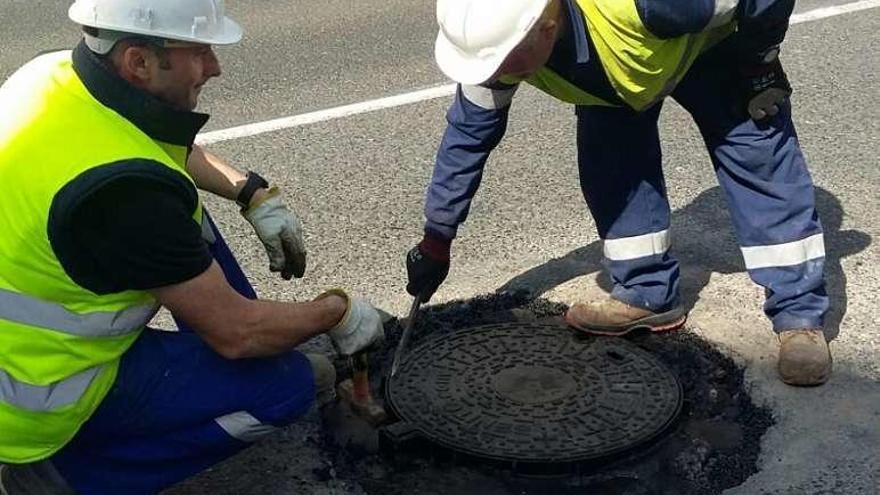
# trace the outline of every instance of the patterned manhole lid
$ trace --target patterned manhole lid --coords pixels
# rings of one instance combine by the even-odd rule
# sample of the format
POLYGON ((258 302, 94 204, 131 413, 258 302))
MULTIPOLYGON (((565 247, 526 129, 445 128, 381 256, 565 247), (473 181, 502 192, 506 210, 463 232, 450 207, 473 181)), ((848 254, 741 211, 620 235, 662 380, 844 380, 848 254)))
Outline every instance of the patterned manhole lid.
POLYGON ((585 337, 559 326, 526 323, 509 323, 470 328, 428 340, 409 352, 404 358, 396 375, 388 384, 388 399, 398 417, 429 440, 457 451, 495 460, 530 463, 553 463, 590 461, 619 454, 651 440, 664 431, 677 416, 682 402, 682 392, 676 376, 652 355, 623 339, 585 337))

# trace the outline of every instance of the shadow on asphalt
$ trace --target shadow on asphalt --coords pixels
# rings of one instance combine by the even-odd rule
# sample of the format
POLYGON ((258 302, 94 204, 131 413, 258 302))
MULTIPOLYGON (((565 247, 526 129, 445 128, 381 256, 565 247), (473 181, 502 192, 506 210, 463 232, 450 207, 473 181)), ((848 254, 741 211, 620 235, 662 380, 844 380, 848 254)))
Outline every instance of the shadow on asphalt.
MULTIPOLYGON (((681 292, 686 307, 691 310, 699 299, 699 295, 709 282, 712 273, 728 274, 746 271, 734 234, 726 203, 720 187, 716 186, 700 193, 691 204, 672 212, 672 251, 682 264, 681 292)), ((839 261, 863 250, 872 242, 869 234, 856 230, 841 230, 845 213, 839 200, 828 190, 816 187, 817 208, 825 231, 826 255, 826 288, 831 298, 831 309, 826 318, 826 334, 829 340, 836 338, 840 330, 840 324, 847 309, 846 276, 839 261)), ((601 241, 596 241, 520 274, 498 288, 497 292, 524 292, 535 298, 556 287, 578 277, 597 272, 597 284, 608 293, 611 289, 610 279, 602 273, 603 250, 601 241)))

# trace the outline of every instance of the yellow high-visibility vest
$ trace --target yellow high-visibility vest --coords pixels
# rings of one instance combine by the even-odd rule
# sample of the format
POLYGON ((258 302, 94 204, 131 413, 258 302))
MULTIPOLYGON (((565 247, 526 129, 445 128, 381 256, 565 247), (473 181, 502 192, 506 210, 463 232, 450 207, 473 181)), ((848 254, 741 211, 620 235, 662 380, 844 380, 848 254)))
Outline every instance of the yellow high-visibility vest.
MULTIPOLYGON (((112 109, 95 99, 74 71, 70 50, 40 56, 19 69, 0 89, 0 184, 3 192, 0 196, 0 462, 22 463, 45 459, 66 444, 96 409, 113 384, 121 357, 159 308, 152 295, 141 290, 99 295, 76 284, 66 273, 51 246, 47 231, 48 217, 56 194, 77 176, 95 167, 131 159, 146 159, 179 172, 191 182, 185 167, 188 147, 156 141, 112 109)), ((192 217, 201 224, 202 208, 199 202, 192 217)))

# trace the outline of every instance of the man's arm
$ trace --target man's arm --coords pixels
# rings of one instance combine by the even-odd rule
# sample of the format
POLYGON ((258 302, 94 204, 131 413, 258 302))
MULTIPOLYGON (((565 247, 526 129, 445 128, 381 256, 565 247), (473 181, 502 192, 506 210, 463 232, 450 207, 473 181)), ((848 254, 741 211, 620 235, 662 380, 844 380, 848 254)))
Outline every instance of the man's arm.
POLYGON ((169 307, 175 315, 189 324, 220 354, 234 358, 278 354, 319 333, 328 332, 340 353, 350 354, 370 345, 383 335, 380 315, 367 302, 338 291, 329 291, 311 303, 288 303, 248 300, 230 286, 202 238, 202 230, 193 217, 198 194, 183 174, 150 160, 130 160, 95 168, 79 176, 56 195, 49 213, 48 234, 53 248, 66 273, 79 285, 98 294, 110 294, 130 290, 148 291, 169 307))
POLYGON ((459 85, 454 102, 447 113, 447 127, 439 148, 425 205, 426 231, 448 240, 455 237, 458 225, 466 220, 472 199, 480 184, 484 167, 489 155, 501 140, 506 130, 510 105, 517 86, 499 85, 491 87, 459 85))
MULTIPOLYGON (((302 225, 297 215, 286 206, 276 188, 270 189, 259 187, 253 193, 247 205, 242 211, 244 217, 252 226, 266 250, 270 263, 270 272, 280 272, 283 279, 288 280, 292 277, 301 278, 304 274, 306 266, 306 253, 302 225)), ((199 146, 194 144, 187 163, 187 170, 199 188, 231 200, 236 200, 247 181, 246 175, 220 158, 208 152, 199 146)))
POLYGON ((331 295, 311 302, 297 303, 251 300, 242 296, 229 286, 220 268, 215 262, 204 273, 184 282, 150 291, 162 305, 166 306, 175 316, 187 322, 215 351, 229 359, 269 356, 286 352, 305 341, 334 327, 345 316, 347 305, 346 300, 338 295, 331 295))
POLYGON ((424 302, 428 301, 448 274, 451 243, 457 232, 457 228, 467 217, 471 201, 479 186, 484 166, 490 153, 500 141, 506 130, 510 103, 518 86, 498 84, 492 87, 458 85, 454 102, 447 114, 448 125, 437 154, 432 180, 428 189, 425 210, 426 221, 423 239, 407 253, 406 262, 408 277, 407 291, 424 302))
MULTIPOLYGON (((215 194, 226 199, 235 200, 245 183, 247 178, 245 174, 217 156, 197 145, 193 145, 186 167, 198 188, 215 194)), ((268 189, 258 189, 251 200, 251 204, 258 204, 264 200, 268 193, 268 189)))

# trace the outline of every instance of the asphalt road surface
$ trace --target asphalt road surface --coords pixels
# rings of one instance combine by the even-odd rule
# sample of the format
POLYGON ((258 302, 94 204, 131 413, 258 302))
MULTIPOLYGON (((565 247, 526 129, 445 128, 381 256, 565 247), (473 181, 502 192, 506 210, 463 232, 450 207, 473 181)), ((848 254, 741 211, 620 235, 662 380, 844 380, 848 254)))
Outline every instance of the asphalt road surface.
MULTIPOLYGON (((760 471, 730 494, 880 494, 880 302, 880 172, 877 156, 880 133, 880 2, 869 0, 857 11, 796 23, 790 30, 781 56, 794 87, 795 122, 818 190, 818 202, 826 232, 829 290, 835 301, 828 328, 834 335, 835 374, 825 387, 798 390, 780 384, 775 377, 776 340, 761 312, 763 293, 747 279, 709 160, 693 124, 682 110, 670 101, 661 116, 666 175, 673 209, 673 248, 683 262, 684 294, 694 306, 689 323, 746 367, 754 399, 774 409, 777 423, 764 438, 760 471)), ((303 219, 310 256, 306 278, 287 283, 270 274, 260 245, 232 205, 208 199, 210 208, 262 297, 305 301, 328 287, 340 286, 365 297, 392 314, 402 314, 408 306, 402 255, 421 237, 423 197, 450 98, 446 96, 215 143, 209 148, 242 168, 257 170, 279 187, 303 219)), ((202 109, 213 114, 208 131, 297 115, 448 84, 433 63, 433 1, 382 0, 306 2, 228 0, 228 9, 247 31, 239 46, 218 49, 225 74, 205 87, 202 109)), ((434 301, 465 298, 507 287, 527 288, 567 303, 601 294, 596 283, 598 259, 582 255, 598 238, 577 186, 573 110, 535 91, 525 88, 516 96, 506 139, 492 156, 468 221, 454 244, 452 271, 434 301)), ((0 0, 0 80, 41 50, 73 46, 78 31, 65 18, 67 2, 38 0, 0 0)), ((293 426, 283 434, 298 448, 259 454, 299 457, 303 472, 293 484, 267 472, 246 491, 229 489, 228 493, 357 493, 357 486, 317 480, 308 473, 322 462, 311 441, 315 424, 293 426)), ((798 15, 845 2, 799 1, 798 15)), ((321 339, 309 345, 327 347, 321 339)))

